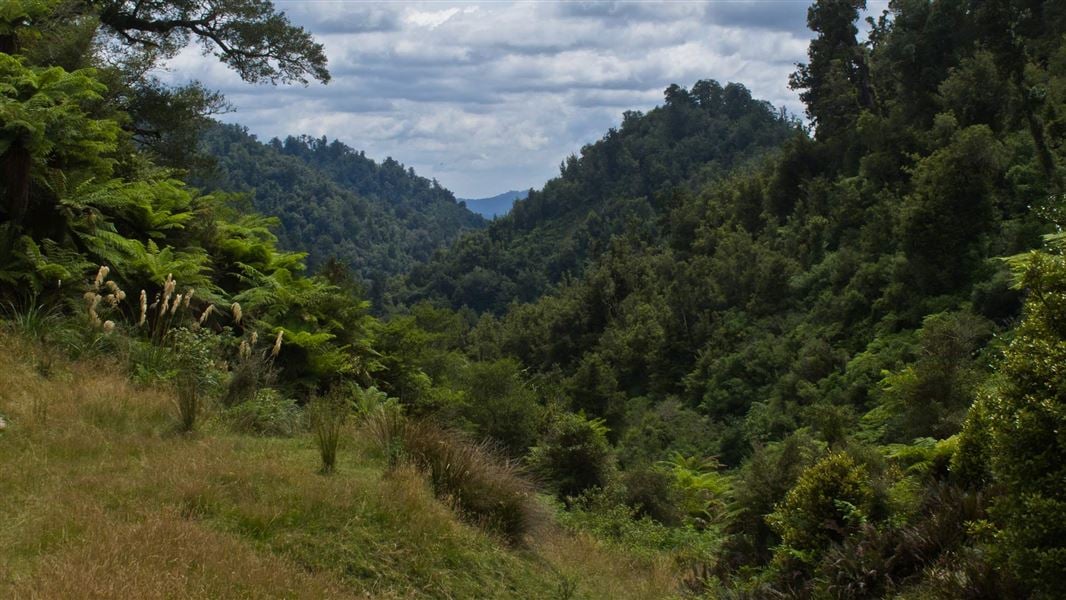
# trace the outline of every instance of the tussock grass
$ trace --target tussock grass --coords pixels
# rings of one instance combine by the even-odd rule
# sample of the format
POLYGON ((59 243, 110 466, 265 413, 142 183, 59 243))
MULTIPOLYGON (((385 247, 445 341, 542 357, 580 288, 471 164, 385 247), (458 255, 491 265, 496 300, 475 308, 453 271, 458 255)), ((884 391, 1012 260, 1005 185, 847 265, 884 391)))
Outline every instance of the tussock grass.
POLYGON ((455 505, 456 509, 469 520, 500 534, 511 543, 519 543, 542 528, 547 518, 546 512, 536 498, 534 487, 517 464, 504 458, 486 443, 476 443, 458 432, 444 429, 431 422, 408 422, 402 431, 402 443, 405 454, 412 463, 426 473, 433 488, 439 496, 455 505))
POLYGON ((33 345, 0 333, 0 411, 9 422, 0 439, 0 598, 559 598, 562 590, 577 598, 663 598, 674 589, 673 573, 656 561, 629 559, 588 539, 548 528, 517 550, 456 517, 448 504, 439 501, 425 474, 403 463, 390 470, 385 461, 356 447, 337 457, 338 470, 332 477, 320 477, 307 465, 317 459, 318 449, 311 433, 277 439, 232 433, 227 423, 205 417, 195 437, 173 435, 173 389, 132 386, 118 361, 57 362, 50 377, 42 377, 32 365, 33 345), (47 419, 38 418, 33 407, 39 401, 47 405, 47 419))
POLYGON ((432 422, 407 419, 399 411, 384 409, 374 410, 364 418, 361 432, 372 441, 391 467, 409 463, 425 474, 436 495, 451 506, 467 520, 499 535, 512 544, 521 543, 542 529, 548 520, 547 512, 536 496, 536 490, 524 470, 486 443, 478 443, 460 432, 444 428, 432 422))
POLYGON ((333 473, 335 466, 338 446, 350 409, 344 398, 338 393, 333 392, 325 396, 313 398, 308 407, 308 419, 318 447, 321 461, 321 472, 325 474, 333 473))
POLYGON ((109 523, 99 514, 91 521, 80 540, 66 545, 37 563, 32 576, 13 585, 13 597, 68 598, 278 597, 295 598, 332 598, 353 597, 338 581, 311 576, 279 557, 255 552, 249 544, 184 518, 173 509, 166 509, 128 523, 109 523))

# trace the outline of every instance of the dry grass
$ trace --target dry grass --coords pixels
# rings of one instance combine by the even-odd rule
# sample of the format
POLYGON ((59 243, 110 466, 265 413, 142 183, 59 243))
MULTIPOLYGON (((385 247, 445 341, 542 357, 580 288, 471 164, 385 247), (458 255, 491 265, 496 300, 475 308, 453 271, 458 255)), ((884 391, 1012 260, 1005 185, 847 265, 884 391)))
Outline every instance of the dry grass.
POLYGON ((435 498, 425 477, 409 467, 392 469, 356 448, 338 456, 338 472, 332 477, 317 476, 318 451, 310 433, 283 439, 234 434, 209 415, 196 436, 173 434, 173 398, 167 391, 135 388, 121 374, 121 368, 106 362, 55 364, 45 379, 34 365, 35 346, 0 334, 0 411, 10 422, 0 439, 0 598, 564 598, 662 598, 673 588, 664 565, 629 561, 588 539, 547 531, 522 550, 512 549, 456 518, 448 506, 435 498))
POLYGON ((551 567, 560 577, 560 581, 576 581, 576 597, 644 599, 650 600, 673 596, 672 591, 678 589, 676 566, 671 558, 664 556, 657 559, 643 559, 622 556, 586 534, 574 535, 555 529, 544 533, 536 539, 533 549, 538 556, 545 557, 551 567))
POLYGON ((522 543, 544 526, 547 516, 535 494, 536 490, 518 466, 502 457, 485 444, 475 443, 460 433, 444 429, 430 422, 406 422, 401 429, 402 445, 407 459, 426 474, 436 494, 447 502, 454 504, 458 512, 472 522, 501 535, 510 543, 522 543))
POLYGON ((114 523, 103 514, 91 515, 81 543, 74 543, 42 559, 36 566, 32 576, 18 582, 12 589, 14 597, 41 598, 191 598, 256 597, 316 598, 349 596, 337 582, 307 574, 279 557, 258 553, 246 543, 227 535, 213 531, 185 518, 173 509, 166 509, 131 523, 114 523))

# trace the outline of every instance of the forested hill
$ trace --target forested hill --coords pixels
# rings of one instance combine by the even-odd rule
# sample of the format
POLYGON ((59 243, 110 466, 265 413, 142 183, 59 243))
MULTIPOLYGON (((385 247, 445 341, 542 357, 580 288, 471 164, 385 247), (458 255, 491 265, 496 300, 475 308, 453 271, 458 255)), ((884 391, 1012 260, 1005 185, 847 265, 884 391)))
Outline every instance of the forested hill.
POLYGON ((340 142, 301 136, 261 143, 242 126, 218 124, 203 137, 204 151, 214 158, 215 168, 197 175, 194 182, 211 190, 250 193, 255 211, 281 219, 276 233, 283 248, 308 252, 309 267, 314 268, 335 257, 365 279, 377 281, 409 270, 415 263, 427 261, 435 250, 451 243, 464 231, 484 227, 484 219, 458 203, 452 193, 389 157, 380 164, 340 142))
POLYGON ((717 180, 734 167, 756 158, 796 133, 796 125, 766 102, 755 100, 743 85, 732 83, 724 87, 710 80, 697 82, 690 91, 675 85, 665 91, 665 104, 646 113, 627 111, 619 128, 610 130, 602 139, 581 149, 580 157, 571 155, 561 166, 561 175, 516 203, 510 213, 490 224, 486 230, 463 237, 458 243, 411 273, 407 300, 431 298, 459 307, 468 306, 476 310, 499 312, 513 300, 527 301, 535 299, 568 274, 578 276, 587 261, 603 252, 610 237, 635 224, 639 228, 654 228, 670 203, 670 196, 678 186, 694 188, 700 183, 717 180))
MULTIPOLYGON (((1063 198, 1066 145, 1066 4, 1059 2, 895 2, 860 41, 856 25, 863 2, 818 0, 807 13, 814 40, 790 82, 807 107, 812 134, 794 133, 766 107, 730 86, 718 102, 704 103, 709 84, 668 90, 666 105, 644 116, 629 114, 621 127, 564 164, 562 174, 485 231, 468 236, 410 276, 420 294, 484 312, 473 331, 454 334, 478 360, 514 360, 540 395, 592 420, 614 448, 623 483, 589 475, 583 485, 607 489, 585 498, 594 510, 617 501, 665 523, 685 511, 694 527, 721 533, 712 568, 722 598, 1062 598, 1053 574, 1066 572, 1063 420, 1066 274, 1063 198), (692 511, 655 480, 666 468, 705 495, 692 511), (742 161, 786 139, 761 161, 742 161)), ((555 480, 565 494, 580 488, 567 472, 555 480)), ((562 427, 561 443, 587 451, 562 427)))

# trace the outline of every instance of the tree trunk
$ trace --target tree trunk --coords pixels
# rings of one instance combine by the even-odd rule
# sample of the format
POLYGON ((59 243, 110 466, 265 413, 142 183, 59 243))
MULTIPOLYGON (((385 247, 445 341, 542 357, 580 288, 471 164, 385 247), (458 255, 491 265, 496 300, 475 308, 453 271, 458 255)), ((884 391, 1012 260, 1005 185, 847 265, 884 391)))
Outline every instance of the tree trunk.
POLYGON ((17 224, 21 223, 27 211, 29 202, 31 159, 29 151, 16 141, 0 158, 0 168, 3 174, 5 191, 4 208, 10 220, 17 224))
POLYGON ((6 34, 0 35, 0 53, 9 54, 15 54, 17 50, 17 39, 16 35, 12 33, 13 34, 6 34))

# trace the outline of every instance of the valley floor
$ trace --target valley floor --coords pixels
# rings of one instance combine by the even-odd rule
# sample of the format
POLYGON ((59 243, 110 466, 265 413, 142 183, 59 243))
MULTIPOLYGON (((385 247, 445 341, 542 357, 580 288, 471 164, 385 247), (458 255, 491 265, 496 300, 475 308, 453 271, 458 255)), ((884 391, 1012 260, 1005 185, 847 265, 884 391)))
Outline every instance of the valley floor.
POLYGON ((512 549, 478 529, 457 520, 449 508, 435 499, 420 476, 404 468, 388 472, 354 434, 346 437, 334 476, 317 474, 318 452, 307 433, 284 439, 231 434, 222 423, 208 419, 199 433, 188 436, 173 433, 173 397, 165 390, 132 386, 114 361, 69 363, 49 357, 46 349, 0 333, 0 414, 8 423, 0 433, 0 598, 662 598, 676 588, 668 563, 623 557, 593 540, 554 529, 540 533, 523 549, 512 549))

